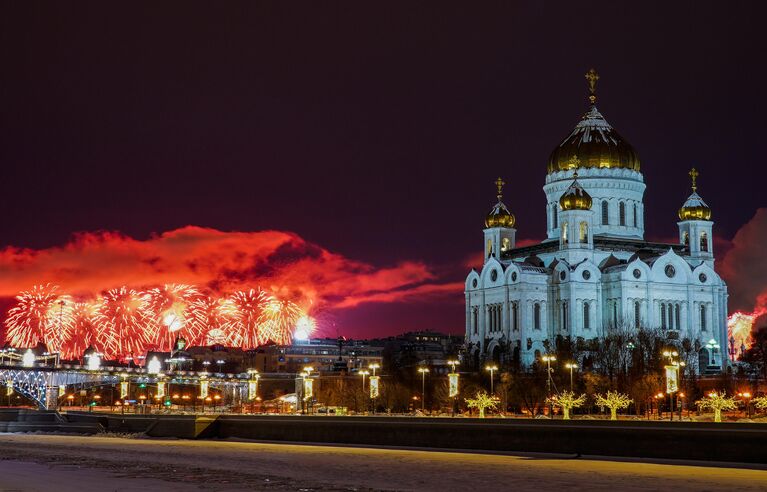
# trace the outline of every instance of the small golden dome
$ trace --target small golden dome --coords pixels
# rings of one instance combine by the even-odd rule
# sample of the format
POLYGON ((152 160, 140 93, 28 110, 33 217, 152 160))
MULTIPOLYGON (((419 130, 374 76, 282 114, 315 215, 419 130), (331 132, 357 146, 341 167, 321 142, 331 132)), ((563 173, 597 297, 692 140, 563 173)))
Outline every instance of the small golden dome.
POLYGON ((497 197, 498 201, 485 218, 485 228, 491 228, 499 227, 512 228, 515 224, 515 218, 502 201, 502 188, 505 183, 500 177, 495 182, 497 189, 497 197))
POLYGON ((592 206, 592 198, 583 188, 577 180, 577 171, 574 175, 574 180, 560 198, 559 202, 560 206, 563 211, 572 210, 590 210, 592 206))
POLYGON ((586 75, 590 88, 590 109, 584 115, 573 131, 551 154, 548 165, 548 174, 560 171, 564 171, 577 168, 620 168, 640 171, 640 162, 637 154, 631 145, 622 138, 614 128, 610 125, 596 108, 595 84, 599 77, 593 69, 586 75))
POLYGON ((697 189, 696 180, 699 174, 699 173, 694 167, 689 173, 692 180, 692 193, 680 209, 679 208, 678 215, 679 219, 683 221, 690 220, 710 220, 712 215, 711 209, 697 193, 697 189))

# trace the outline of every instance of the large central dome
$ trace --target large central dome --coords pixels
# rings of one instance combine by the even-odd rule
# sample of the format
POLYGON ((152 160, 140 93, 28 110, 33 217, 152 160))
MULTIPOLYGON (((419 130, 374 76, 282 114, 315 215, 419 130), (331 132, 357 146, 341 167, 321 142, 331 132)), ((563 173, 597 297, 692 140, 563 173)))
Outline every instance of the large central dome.
POLYGON ((637 154, 634 150, 605 119, 593 103, 589 110, 582 118, 573 131, 551 154, 548 165, 548 174, 579 168, 622 168, 640 171, 640 162, 637 154))

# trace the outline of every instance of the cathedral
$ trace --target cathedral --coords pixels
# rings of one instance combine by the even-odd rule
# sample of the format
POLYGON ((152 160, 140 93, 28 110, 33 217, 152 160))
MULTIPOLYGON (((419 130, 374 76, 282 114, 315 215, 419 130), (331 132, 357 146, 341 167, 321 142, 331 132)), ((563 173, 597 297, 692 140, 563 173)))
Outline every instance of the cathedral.
POLYGON ((586 74, 590 92, 588 109, 571 133, 552 151, 543 188, 546 199, 547 238, 539 244, 517 248, 515 218, 503 201, 501 177, 496 181, 497 201, 484 220, 484 264, 480 270, 472 269, 465 282, 466 346, 474 360, 515 360, 526 367, 545 354, 558 336, 587 340, 602 337, 615 330, 661 329, 671 345, 687 338, 699 349, 699 366, 688 368, 698 373, 721 371, 727 364, 727 287, 714 268, 711 210, 697 192, 697 170, 691 170, 692 192, 678 211, 679 242, 671 244, 644 241, 644 182, 638 154, 607 121, 596 107, 595 87, 598 76, 593 70, 586 74))

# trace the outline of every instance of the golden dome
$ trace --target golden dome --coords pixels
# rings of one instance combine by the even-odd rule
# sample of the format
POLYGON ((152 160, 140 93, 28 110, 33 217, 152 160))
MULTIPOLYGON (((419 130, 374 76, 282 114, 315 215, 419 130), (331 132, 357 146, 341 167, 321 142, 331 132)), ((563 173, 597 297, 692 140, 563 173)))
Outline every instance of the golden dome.
POLYGON ((491 228, 499 227, 512 228, 515 224, 515 218, 502 201, 502 188, 505 183, 500 177, 495 182, 497 189, 497 195, 498 201, 487 215, 485 219, 485 228, 491 228))
POLYGON ((572 183, 560 198, 559 202, 560 206, 563 211, 572 210, 590 210, 592 206, 592 198, 577 181, 577 172, 576 172, 572 183))
POLYGON ((590 109, 583 116, 572 132, 551 154, 548 165, 548 174, 578 168, 620 168, 640 171, 640 164, 639 157, 631 145, 622 138, 614 128, 610 125, 596 108, 595 83, 599 77, 592 69, 586 76, 590 86, 591 93, 589 97, 591 104, 590 109))
POLYGON ((696 179, 699 174, 697 170, 694 167, 689 173, 692 180, 692 193, 680 209, 679 208, 678 215, 679 219, 683 221, 690 220, 710 220, 712 215, 711 209, 697 193, 696 179))

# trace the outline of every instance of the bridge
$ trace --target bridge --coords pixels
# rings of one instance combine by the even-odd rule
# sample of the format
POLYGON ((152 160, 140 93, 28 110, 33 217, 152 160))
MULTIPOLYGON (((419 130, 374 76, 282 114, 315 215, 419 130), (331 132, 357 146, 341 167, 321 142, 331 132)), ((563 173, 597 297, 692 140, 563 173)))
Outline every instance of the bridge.
POLYGON ((166 388, 174 384, 178 385, 197 386, 202 397, 206 397, 209 388, 217 388, 229 394, 234 402, 253 400, 256 396, 260 375, 254 371, 239 374, 211 373, 200 371, 173 370, 162 372, 156 367, 130 367, 62 364, 51 353, 37 357, 26 355, 0 354, 0 384, 4 384, 9 395, 15 391, 36 403, 40 409, 56 410, 67 393, 67 388, 74 386, 80 389, 109 385, 120 385, 120 399, 127 397, 130 385, 153 386, 155 391, 155 399, 166 398, 166 388))

